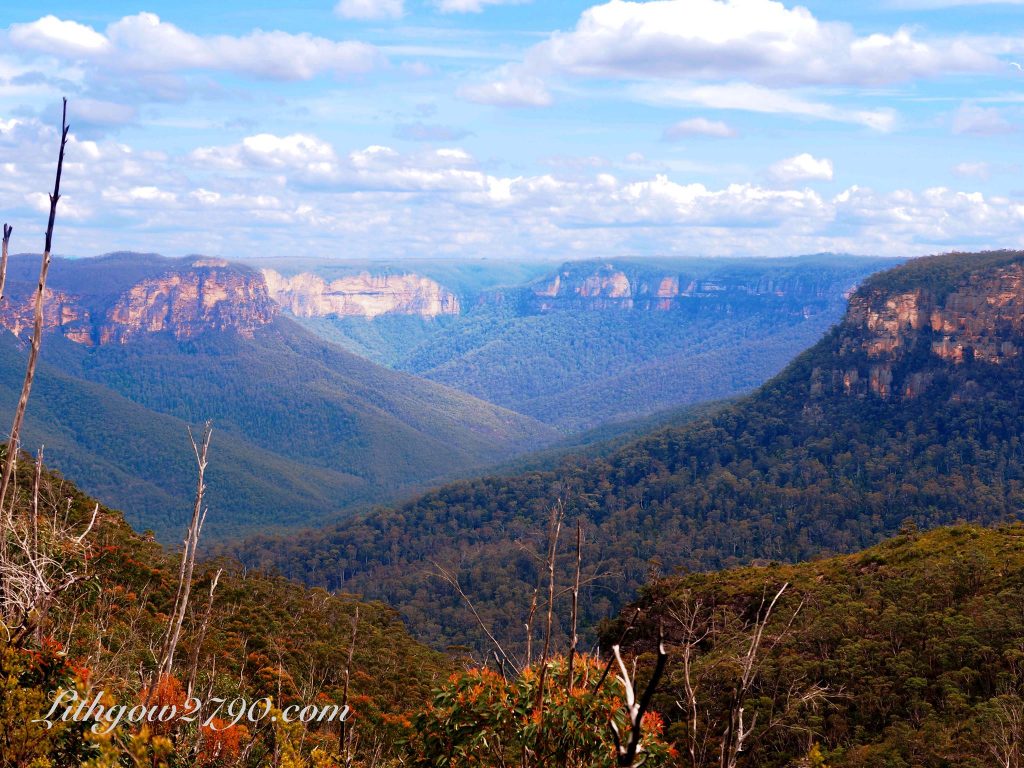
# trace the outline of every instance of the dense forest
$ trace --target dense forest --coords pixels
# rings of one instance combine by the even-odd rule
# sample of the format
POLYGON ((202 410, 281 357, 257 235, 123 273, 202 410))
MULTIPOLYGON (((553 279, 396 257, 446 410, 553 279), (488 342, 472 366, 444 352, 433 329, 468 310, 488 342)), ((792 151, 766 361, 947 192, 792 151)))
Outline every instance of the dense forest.
MULTIPOLYGON (((1024 363, 1019 356, 995 363, 972 359, 955 365, 931 353, 932 329, 923 327, 896 367, 895 382, 927 374, 929 386, 914 398, 882 397, 866 390, 850 391, 822 385, 823 373, 866 367, 866 330, 847 320, 755 394, 702 420, 653 433, 600 458, 565 459, 557 469, 453 483, 407 504, 297 536, 258 536, 235 550, 246 563, 271 568, 309 583, 350 590, 398 606, 416 635, 438 645, 478 645, 474 620, 445 581, 430 577, 438 565, 457 571, 481 613, 501 637, 522 640, 520 613, 539 577, 536 557, 549 509, 560 499, 586 526, 585 560, 596 578, 586 584, 581 611, 591 625, 626 601, 650 574, 677 568, 717 569, 764 558, 800 560, 835 551, 854 551, 895 532, 908 519, 923 528, 961 521, 990 521, 1018 515, 1024 501, 1024 454, 1020 433, 1024 363)), ((981 274, 998 264, 1021 262, 1020 254, 956 257, 962 271, 981 274)), ((952 259, 916 262, 915 276, 932 264, 943 273, 952 259)), ((883 283, 863 287, 858 296, 875 295, 883 283)), ((885 281, 902 280, 898 267, 885 281)), ((1015 329, 997 329, 1014 338, 1015 329)))
MULTIPOLYGON (((88 347, 51 335, 41 357, 45 372, 26 428, 32 443, 53 446, 54 466, 104 500, 126 510, 137 529, 152 529, 163 541, 180 523, 173 500, 188 486, 188 455, 170 434, 181 435, 187 423, 215 418, 227 460, 220 465, 212 497, 223 514, 209 529, 210 539, 245 533, 264 526, 301 526, 357 505, 393 497, 550 443, 558 433, 543 424, 442 386, 381 367, 323 342, 287 318, 278 318, 249 340, 235 333, 213 331, 180 341, 166 334, 143 336, 128 343, 88 347)), ((11 411, 18 397, 25 357, 23 343, 0 330, 0 406, 11 411)))
POLYGON ((603 630, 604 643, 617 642, 628 624, 626 647, 635 652, 652 654, 662 630, 669 653, 668 668, 654 703, 666 722, 665 737, 675 744, 686 768, 718 764, 718 749, 740 695, 749 733, 745 740, 745 766, 829 765, 835 768, 1017 766, 1024 746, 1024 669, 1021 665, 1021 641, 1024 631, 1024 527, 1018 524, 989 529, 963 525, 920 534, 912 525, 888 541, 856 554, 795 565, 774 563, 707 574, 692 574, 658 580, 645 587, 639 600, 603 630), (778 590, 788 584, 765 629, 750 686, 743 688, 742 663, 750 647, 751 631, 778 590), (820 760, 800 763, 810 754, 820 760))
POLYGON ((424 377, 570 431, 592 428, 605 422, 641 417, 665 409, 746 392, 768 379, 842 316, 846 293, 866 276, 892 262, 826 255, 774 260, 741 259, 708 263, 690 259, 591 261, 571 262, 526 284, 462 293, 463 314, 431 318, 385 315, 374 318, 311 318, 301 321, 320 335, 383 364, 424 377), (658 303, 653 291, 665 277, 692 293, 658 303), (633 299, 608 298, 607 280, 628 281, 633 299), (561 295, 545 296, 556 277, 561 295), (604 279, 604 293, 586 297, 604 279))

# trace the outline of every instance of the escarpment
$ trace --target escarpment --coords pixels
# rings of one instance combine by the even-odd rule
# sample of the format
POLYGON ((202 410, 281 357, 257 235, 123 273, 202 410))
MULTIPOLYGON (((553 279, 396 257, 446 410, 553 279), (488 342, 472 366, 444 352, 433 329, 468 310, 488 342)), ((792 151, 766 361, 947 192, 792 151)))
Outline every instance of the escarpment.
POLYGON ((837 360, 842 366, 827 371, 817 367, 812 375, 812 394, 829 390, 857 396, 873 395, 885 398, 912 398, 919 395, 941 375, 958 370, 966 376, 976 366, 1003 366, 1019 364, 1024 346, 1024 254, 990 254, 990 263, 938 286, 926 285, 894 289, 883 281, 869 282, 851 298, 847 315, 840 327, 837 360))

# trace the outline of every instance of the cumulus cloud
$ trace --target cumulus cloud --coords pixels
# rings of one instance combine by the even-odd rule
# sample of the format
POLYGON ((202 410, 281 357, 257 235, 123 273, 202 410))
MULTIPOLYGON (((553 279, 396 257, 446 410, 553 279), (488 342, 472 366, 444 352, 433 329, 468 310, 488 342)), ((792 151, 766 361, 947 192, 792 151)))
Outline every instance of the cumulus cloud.
POLYGON ((822 180, 829 181, 833 179, 834 173, 832 161, 826 158, 816 158, 807 152, 778 161, 769 168, 770 175, 776 180, 785 184, 814 180, 822 180))
POLYGON ((340 0, 335 7, 335 13, 343 18, 366 20, 394 19, 401 18, 404 13, 404 5, 403 0, 340 0))
POLYGON ((12 24, 9 33, 9 40, 17 47, 46 51, 52 48, 73 55, 93 55, 104 52, 110 48, 110 40, 90 27, 70 20, 64 20, 52 15, 47 15, 34 22, 25 24, 12 24))
MULTIPOLYGON (((699 96, 703 89, 725 89, 731 96, 756 95, 750 110, 860 123, 887 131, 895 118, 891 110, 849 110, 803 98, 793 90, 840 86, 873 87, 957 73, 990 73, 1006 69, 986 42, 965 36, 924 38, 906 27, 861 36, 847 23, 820 20, 804 6, 789 7, 775 0, 611 0, 584 10, 572 30, 555 32, 528 50, 520 61, 506 66, 486 83, 465 90, 469 98, 495 104, 544 106, 551 103, 547 82, 568 77, 625 81, 634 95, 688 91, 699 96), (524 83, 531 83, 529 94, 544 94, 537 98, 516 98, 524 83)), ((728 109, 748 109, 746 98, 728 98, 728 109)), ((705 102, 723 100, 721 94, 705 94, 705 102)))
MULTIPOLYGON (((346 150, 308 132, 284 135, 257 133, 230 144, 202 148, 184 157, 140 150, 112 141, 88 141, 72 135, 65 172, 69 197, 57 249, 72 244, 79 255, 122 248, 164 251, 173 254, 204 252, 236 257, 259 251, 288 255, 317 250, 356 257, 395 253, 462 256, 498 253, 510 258, 543 253, 562 257, 573 252, 620 255, 640 252, 783 255, 827 250, 909 255, 961 247, 1018 247, 1024 245, 1024 205, 1009 198, 945 188, 880 191, 853 186, 831 197, 797 182, 772 187, 750 182, 715 186, 696 182, 682 174, 651 173, 639 167, 606 162, 530 175, 498 174, 458 146, 418 148, 407 152, 381 144, 346 150)), ((52 183, 52 158, 39 155, 38 146, 56 146, 56 131, 32 118, 0 118, 0 145, 5 149, 0 193, 15 204, 9 212, 17 232, 28 241, 41 235, 46 188, 52 183)), ((789 158, 802 177, 826 178, 826 159, 789 158)))
POLYGON ((788 8, 775 0, 653 0, 649 2, 612 1, 586 9, 571 32, 556 32, 529 53, 526 60, 536 66, 579 75, 633 79, 642 78, 742 79, 771 86, 822 84, 878 85, 951 72, 995 71, 1001 64, 988 52, 964 39, 919 40, 907 29, 859 37, 849 24, 820 21, 805 7, 788 8))
POLYGON ((696 117, 680 121, 666 128, 663 133, 663 139, 667 141, 675 141, 691 136, 706 136, 720 138, 729 138, 737 136, 737 132, 727 124, 721 121, 715 121, 702 117, 696 117))
POLYGON ((989 108, 970 103, 964 103, 954 115, 952 129, 955 134, 971 134, 984 136, 1009 133, 1016 130, 999 109, 994 107, 989 108))
POLYGON ((489 105, 511 107, 545 107, 552 104, 553 100, 544 83, 540 78, 528 75, 510 68, 502 68, 494 79, 483 83, 464 86, 458 90, 459 97, 468 101, 489 105))
POLYGON ((10 25, 9 39, 16 48, 94 64, 113 71, 130 72, 171 72, 189 70, 225 71, 260 78, 283 80, 307 80, 321 74, 349 75, 369 71, 381 63, 383 56, 373 45, 354 41, 335 41, 313 35, 256 30, 245 36, 200 36, 189 33, 150 12, 124 17, 108 26, 103 34, 85 25, 48 16, 31 23, 10 25))

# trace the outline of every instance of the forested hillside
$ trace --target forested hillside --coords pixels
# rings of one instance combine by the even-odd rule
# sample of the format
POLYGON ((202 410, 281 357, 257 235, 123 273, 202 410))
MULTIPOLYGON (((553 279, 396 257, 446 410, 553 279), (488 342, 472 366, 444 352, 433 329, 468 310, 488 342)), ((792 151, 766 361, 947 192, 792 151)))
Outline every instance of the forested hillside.
POLYGON ((911 529, 858 554, 795 565, 773 564, 659 580, 645 587, 641 598, 603 631, 604 644, 616 643, 632 620, 626 644, 631 652, 651 654, 662 629, 669 652, 668 666, 654 704, 667 723, 666 736, 675 743, 687 767, 716 766, 730 711, 742 705, 749 734, 744 741, 744 766, 789 766, 817 750, 821 763, 836 768, 910 766, 974 768, 1015 764, 1024 735, 1017 727, 1024 715, 1024 675, 1020 664, 1024 595, 1024 527, 1018 524, 991 529, 963 525, 922 534, 911 529), (743 690, 740 669, 749 651, 753 628, 778 590, 788 583, 765 628, 749 689, 743 690))
POLYGON ((206 705, 199 719, 140 728, 126 722, 105 737, 88 733, 93 721, 58 722, 50 729, 44 721, 58 690, 106 691, 105 703, 176 705, 184 714, 186 697, 245 699, 248 704, 268 696, 278 711, 291 704, 352 705, 354 726, 368 753, 393 754, 404 722, 452 670, 452 662, 411 640, 391 607, 300 587, 285 580, 245 571, 230 563, 200 563, 192 576, 193 600, 187 612, 173 673, 163 675, 151 694, 147 693, 179 584, 179 558, 133 532, 118 513, 101 507, 90 530, 95 503, 57 475, 44 471, 33 493, 33 467, 27 463, 18 468, 25 483, 13 506, 15 522, 4 529, 2 608, 8 631, 0 637, 0 766, 124 765, 191 766, 281 764, 282 755, 292 755, 290 765, 304 765, 297 756, 318 748, 332 755, 339 752, 339 724, 303 726, 264 719, 230 723, 234 713, 221 712, 214 726, 201 725, 216 713, 206 705), (31 634, 20 634, 12 564, 30 568, 33 562, 42 582, 61 586, 40 598, 28 618, 31 634), (34 503, 42 517, 31 545, 19 544, 17 534, 31 518, 34 503))
MULTIPOLYGON (((173 501, 187 483, 187 452, 167 434, 183 435, 184 425, 213 418, 230 461, 222 462, 211 500, 219 511, 207 532, 211 539, 271 526, 303 526, 354 506, 390 498, 545 445, 557 437, 557 431, 534 420, 429 381, 379 366, 314 336, 277 311, 258 272, 217 260, 163 258, 136 254, 117 254, 99 259, 54 261, 44 317, 45 340, 37 401, 27 420, 26 445, 50 444, 54 465, 110 504, 123 508, 134 526, 153 529, 162 540, 180 523, 181 507, 173 501)), ((0 340, 0 415, 13 412, 20 388, 34 286, 27 257, 11 260, 9 298, 0 312, 0 321, 8 329, 0 340)))
POLYGON ((572 431, 748 391, 778 372, 792 357, 818 339, 843 314, 846 293, 869 274, 892 263, 884 260, 825 255, 777 260, 736 259, 732 260, 660 259, 569 262, 525 284, 462 292, 460 314, 429 317, 387 314, 375 317, 314 317, 301 320, 312 330, 368 357, 572 431))
POLYGON ((560 497, 586 525, 585 563, 608 576, 586 584, 581 609, 591 625, 627 600, 651 572, 729 567, 758 558, 797 560, 832 551, 853 551, 894 533, 908 518, 924 529, 963 520, 990 521, 1018 515, 1024 503, 1024 453, 1021 449, 1024 381, 1024 254, 1007 252, 977 255, 960 254, 921 260, 871 280, 853 296, 846 320, 752 396, 690 425, 655 432, 603 458, 564 461, 557 470, 451 484, 406 505, 293 537, 258 537, 237 550, 244 559, 313 583, 353 590, 398 605, 417 635, 438 644, 475 642, 474 621, 445 582, 425 577, 435 562, 457 571, 488 622, 505 638, 520 638, 521 607, 528 604, 539 574, 534 552, 540 551, 550 508, 560 497))

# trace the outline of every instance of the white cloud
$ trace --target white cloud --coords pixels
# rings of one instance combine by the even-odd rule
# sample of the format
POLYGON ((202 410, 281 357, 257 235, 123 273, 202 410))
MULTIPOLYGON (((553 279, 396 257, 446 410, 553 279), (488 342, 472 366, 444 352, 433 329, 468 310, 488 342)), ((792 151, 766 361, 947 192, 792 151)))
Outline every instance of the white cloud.
POLYGON ((141 13, 114 21, 102 34, 87 26, 49 16, 32 23, 12 25, 9 38, 16 47, 73 60, 84 60, 116 72, 171 72, 189 70, 225 71, 261 78, 284 80, 307 80, 324 73, 347 75, 369 71, 381 63, 383 56, 374 46, 362 42, 330 40, 312 35, 256 30, 245 36, 220 35, 203 37, 189 33, 151 13, 141 13))
POLYGON ((458 90, 458 96, 465 100, 488 105, 512 107, 545 107, 552 104, 553 100, 544 83, 540 78, 527 75, 508 68, 502 68, 491 81, 479 84, 464 86, 458 90))
POLYGON ((1000 62, 982 48, 960 39, 920 41, 907 29, 858 37, 849 24, 820 21, 805 7, 788 8, 775 0, 653 0, 649 2, 613 1, 586 9, 572 32, 556 32, 526 55, 528 66, 580 75, 631 79, 646 78, 744 79, 769 86, 820 84, 883 84, 953 72, 995 71, 1000 62))
POLYGON ((820 180, 831 181, 835 175, 832 161, 826 158, 816 158, 807 152, 778 161, 771 166, 769 172, 773 178, 780 182, 787 184, 812 180, 820 180))
POLYGON ((137 186, 126 189, 111 187, 103 190, 102 197, 106 201, 123 204, 144 203, 163 204, 172 203, 177 200, 177 195, 172 192, 162 190, 154 186, 137 186))
POLYGON ((728 138, 737 136, 736 131, 726 123, 719 121, 715 121, 702 117, 697 117, 680 121, 666 128, 662 135, 664 139, 670 141, 681 139, 690 136, 707 136, 721 138, 728 138))
POLYGON ((404 0, 340 0, 335 7, 335 13, 343 18, 364 20, 397 19, 402 17, 404 13, 404 0))
MULTIPOLYGON (((830 197, 796 182, 775 187, 752 183, 715 186, 693 182, 685 172, 657 173, 635 165, 587 165, 531 175, 501 175, 458 146, 403 151, 380 144, 345 150, 311 134, 255 134, 230 145, 203 148, 186 157, 139 151, 118 142, 71 140, 65 178, 68 206, 59 209, 58 246, 82 255, 116 249, 156 250, 178 255, 198 252, 237 257, 259 251, 288 256, 311 251, 357 257, 390 254, 467 256, 500 253, 504 258, 598 252, 611 256, 639 253, 730 255, 749 254, 780 255, 830 250, 905 255, 964 248, 1024 246, 1024 204, 1008 198, 946 188, 880 191, 855 186, 830 197)), ((57 146, 56 130, 30 118, 0 119, 0 142, 8 159, 0 176, 0 194, 14 204, 8 211, 19 243, 33 243, 45 226, 45 191, 52 182, 52 154, 38 149, 57 146)), ((792 164, 806 176, 826 177, 825 159, 798 159, 792 164)))
POLYGON ((864 110, 843 109, 823 102, 812 101, 793 93, 747 83, 734 82, 722 84, 690 86, 685 85, 643 84, 630 88, 631 95, 641 101, 661 106, 672 105, 700 106, 725 110, 738 110, 771 114, 781 114, 858 124, 880 131, 890 131, 896 122, 896 114, 890 109, 864 110))
POLYGON ((496 5, 519 4, 531 2, 531 0, 437 0, 436 5, 439 10, 446 13, 479 13, 484 10, 484 6, 491 5, 496 5))
POLYGON ((954 115, 952 129, 955 134, 970 134, 986 136, 991 135, 1010 133, 1017 129, 1006 119, 998 108, 981 107, 974 104, 965 102, 954 115))
POLYGON ((967 178, 977 178, 982 180, 986 180, 991 176, 992 170, 991 164, 986 162, 962 162, 953 166, 952 170, 955 175, 967 178))
POLYGON ((10 25, 9 39, 15 46, 43 51, 62 52, 71 55, 93 55, 104 52, 109 49, 110 44, 107 38, 90 27, 70 20, 62 20, 52 15, 47 15, 34 22, 10 25))

